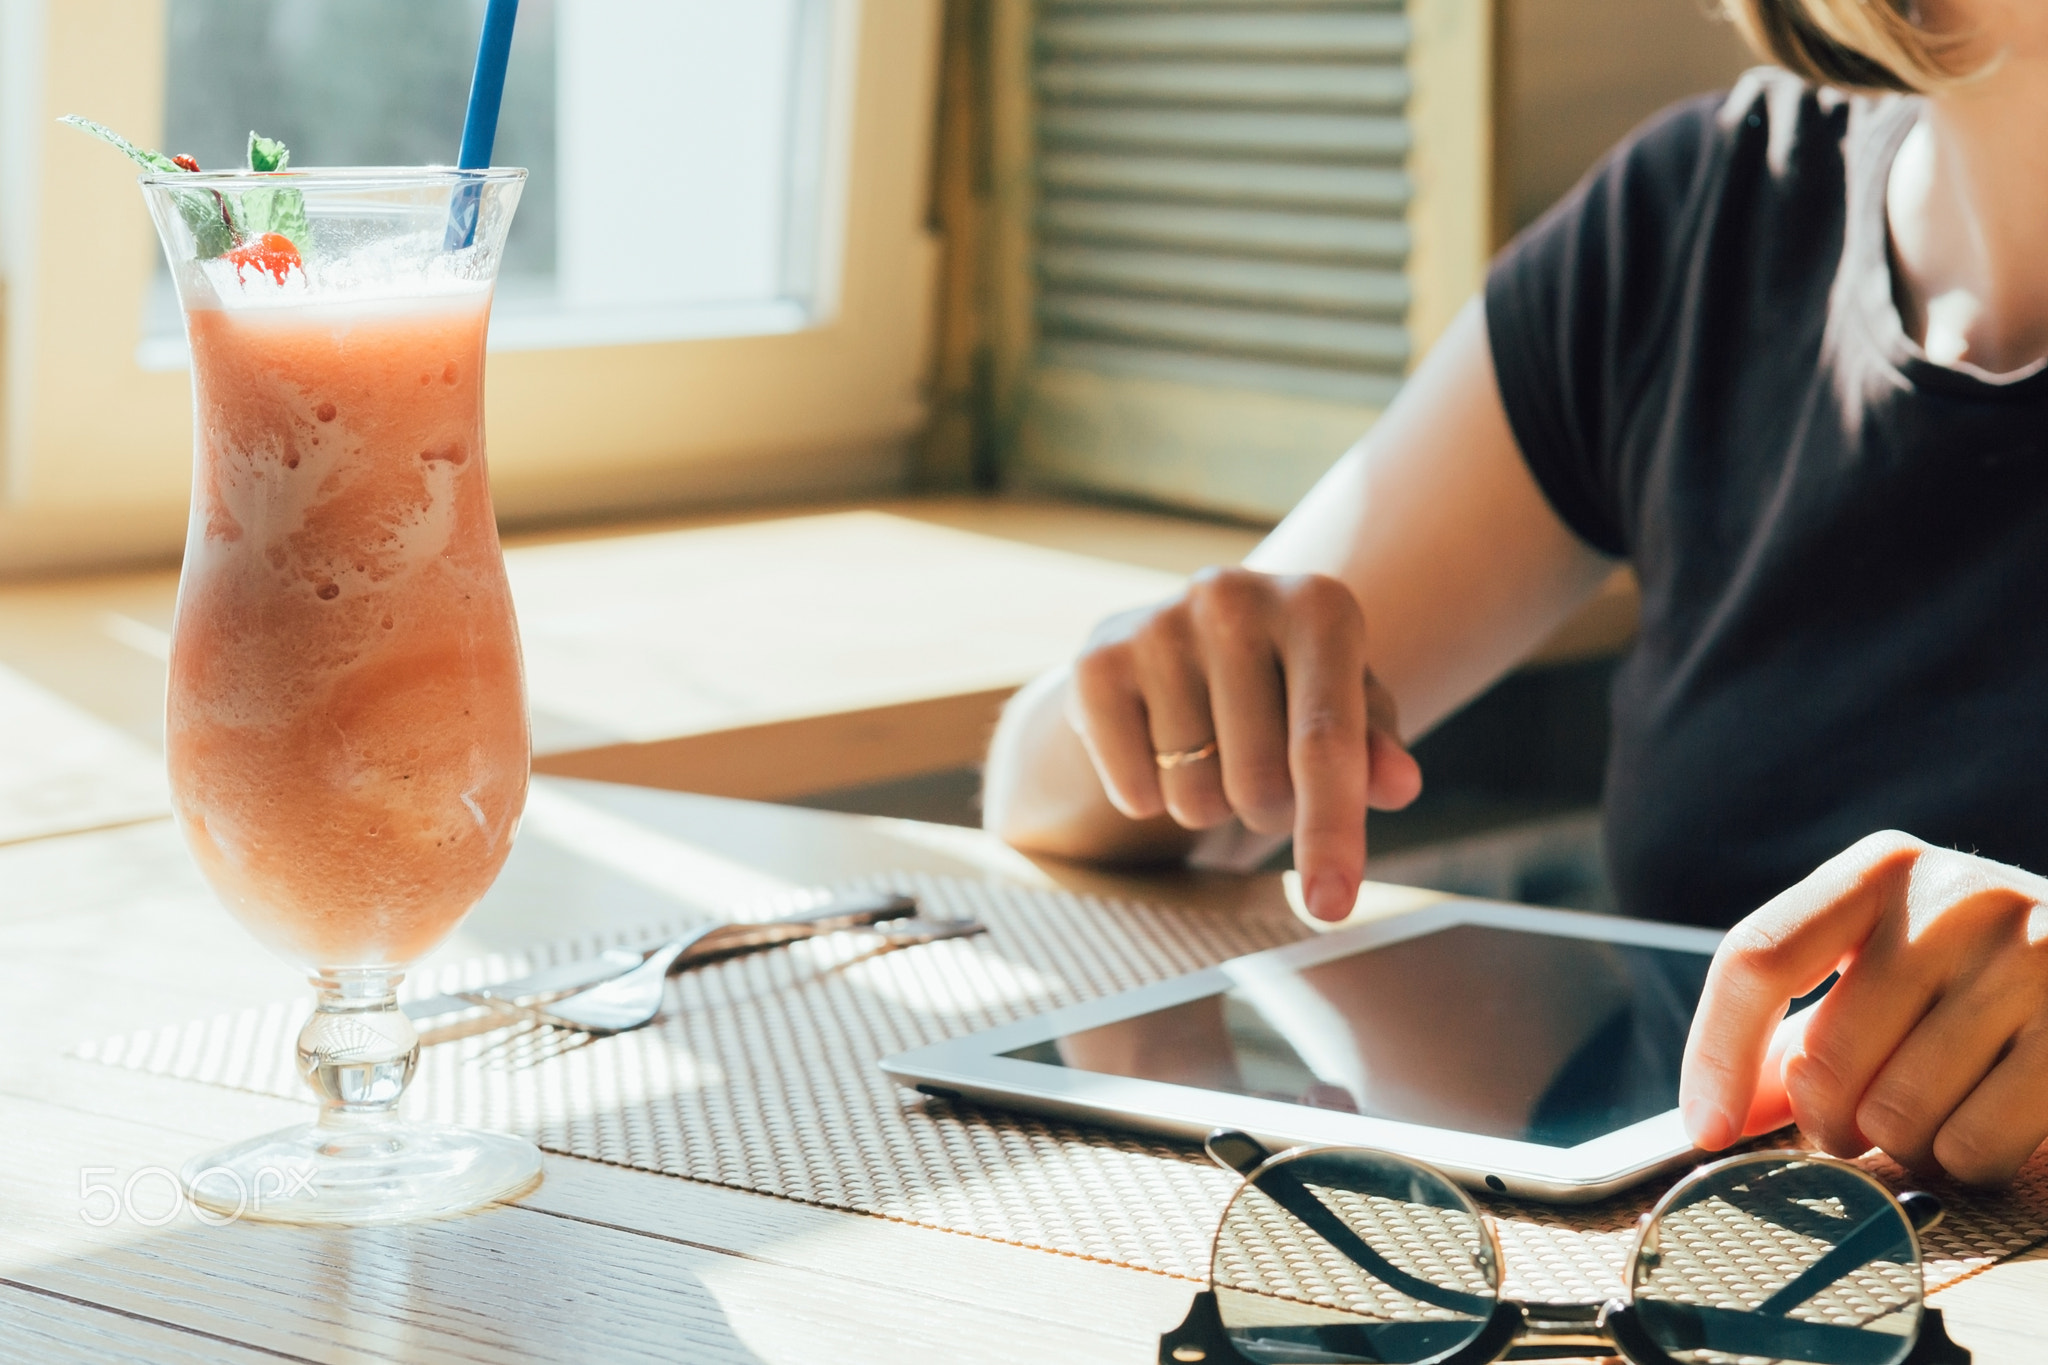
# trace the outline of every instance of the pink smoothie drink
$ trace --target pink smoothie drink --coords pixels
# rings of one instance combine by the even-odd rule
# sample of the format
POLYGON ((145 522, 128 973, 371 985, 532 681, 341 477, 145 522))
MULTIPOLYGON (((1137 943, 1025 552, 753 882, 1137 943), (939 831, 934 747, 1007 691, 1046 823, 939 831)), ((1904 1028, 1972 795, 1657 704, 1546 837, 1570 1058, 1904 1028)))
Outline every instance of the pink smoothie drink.
POLYGON ((227 906, 279 955, 311 967, 363 967, 412 962, 445 937, 490 885, 507 856, 525 797, 529 744, 518 643, 486 477, 481 403, 488 292, 477 288, 422 298, 189 310, 196 418, 194 501, 170 659, 167 747, 175 811, 201 868, 227 906))
POLYGON ((514 1134, 417 1121, 401 1112, 424 1042, 397 1000, 407 969, 452 932, 506 865, 526 796, 529 748, 521 658, 486 473, 482 384, 490 301, 525 173, 515 168, 291 168, 285 144, 250 135, 247 170, 202 172, 192 158, 148 151, 87 120, 78 124, 145 167, 142 185, 186 319, 194 383, 194 478, 188 536, 170 651, 166 739, 173 808, 199 869, 229 910, 270 948, 308 973, 315 1000, 293 1046, 295 1064, 319 1104, 318 1117, 187 1161, 180 1180, 193 1205, 221 1218, 352 1225, 445 1216, 516 1195, 541 1177, 539 1149, 514 1134))

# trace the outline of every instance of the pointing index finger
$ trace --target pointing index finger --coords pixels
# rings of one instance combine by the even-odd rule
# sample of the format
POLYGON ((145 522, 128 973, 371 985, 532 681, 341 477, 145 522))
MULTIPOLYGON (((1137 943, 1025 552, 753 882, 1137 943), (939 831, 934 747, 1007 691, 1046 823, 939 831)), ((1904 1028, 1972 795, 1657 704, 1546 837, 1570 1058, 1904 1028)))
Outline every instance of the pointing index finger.
POLYGON ((1721 1150, 1740 1138, 1757 1092, 1760 1070, 1789 1000, 1815 988, 1867 939, 1885 911, 1902 898, 1919 845, 1902 835, 1873 835, 1840 854, 1740 922, 1723 941, 1710 969, 1686 1045, 1680 1089, 1681 1108, 1689 1138, 1703 1150, 1721 1150))
POLYGON ((1364 870, 1368 771, 1363 622, 1347 588, 1328 579, 1308 579, 1298 591, 1330 595, 1329 603, 1289 614, 1290 625, 1279 642, 1285 679, 1288 724, 1288 767, 1295 798, 1295 856, 1309 910, 1320 919, 1339 920, 1352 909, 1364 870))

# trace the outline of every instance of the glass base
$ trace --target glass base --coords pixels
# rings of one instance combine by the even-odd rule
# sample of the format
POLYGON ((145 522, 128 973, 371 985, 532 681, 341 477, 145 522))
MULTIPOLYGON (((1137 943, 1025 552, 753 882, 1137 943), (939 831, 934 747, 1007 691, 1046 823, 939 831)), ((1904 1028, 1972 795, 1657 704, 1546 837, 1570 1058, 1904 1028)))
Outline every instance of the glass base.
POLYGON ((193 1160, 180 1173, 187 1194, 205 1221, 220 1223, 244 1219, 291 1223, 361 1225, 413 1221, 455 1215, 526 1192, 541 1179, 541 1152, 525 1139, 499 1133, 385 1120, 355 1126, 333 1122, 303 1125, 268 1134, 193 1160))

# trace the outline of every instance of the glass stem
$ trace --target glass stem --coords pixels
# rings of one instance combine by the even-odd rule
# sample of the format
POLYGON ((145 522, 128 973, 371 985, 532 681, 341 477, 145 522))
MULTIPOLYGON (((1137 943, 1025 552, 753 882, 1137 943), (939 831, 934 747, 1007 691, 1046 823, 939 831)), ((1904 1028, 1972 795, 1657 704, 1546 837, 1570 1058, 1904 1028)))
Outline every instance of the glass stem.
POLYGON ((296 1041, 299 1071, 321 1100, 321 1127, 356 1128, 390 1119, 416 1068, 421 1045, 410 1020, 397 1006, 394 992, 404 973, 378 969, 325 970, 312 978, 317 992, 316 1008, 296 1041))

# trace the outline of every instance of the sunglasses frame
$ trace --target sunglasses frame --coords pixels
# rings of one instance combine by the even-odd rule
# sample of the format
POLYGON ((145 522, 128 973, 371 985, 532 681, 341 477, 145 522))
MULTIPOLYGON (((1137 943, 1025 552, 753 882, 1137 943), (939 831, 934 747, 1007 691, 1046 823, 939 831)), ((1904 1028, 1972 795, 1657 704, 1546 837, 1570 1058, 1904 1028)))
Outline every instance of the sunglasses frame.
MULTIPOLYGON (((1479 1335, 1454 1350, 1410 1365, 1491 1365, 1495 1362, 1619 1355, 1633 1365, 1682 1365, 1650 1337, 1633 1310, 1632 1300, 1611 1299, 1602 1303, 1523 1303, 1500 1296, 1479 1335)), ((1236 1349, 1222 1321, 1213 1286, 1197 1293, 1183 1322, 1160 1337, 1158 1365, 1255 1365, 1236 1349)), ((1245 1134, 1218 1129, 1205 1144, 1213 1160, 1241 1174, 1248 1185, 1265 1168, 1307 1155, 1355 1151, 1412 1165, 1456 1186, 1425 1163, 1365 1148, 1299 1146, 1272 1156, 1245 1134)), ((1869 1177, 1851 1164, 1803 1151, 1761 1151, 1727 1158, 1699 1168, 1671 1188, 1639 1221, 1630 1252, 1630 1265, 1637 1263, 1645 1236, 1681 1192, 1731 1166, 1772 1160, 1826 1162, 1869 1177)), ((1910 1351, 1897 1365, 1970 1365, 1972 1354, 1947 1336, 1940 1309, 1926 1305, 1923 1289, 1919 1330, 1910 1351)), ((1916 1235, 1940 1219, 1940 1206, 1933 1196, 1912 1191, 1901 1199, 1876 1186, 1899 1210, 1916 1235)), ((1495 1266, 1505 1265, 1493 1219, 1474 1205, 1495 1266)), ((1216 1233, 1219 1239, 1230 1208, 1227 1204, 1216 1233)))

